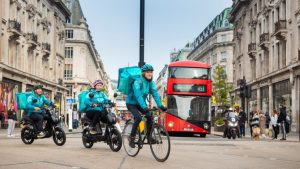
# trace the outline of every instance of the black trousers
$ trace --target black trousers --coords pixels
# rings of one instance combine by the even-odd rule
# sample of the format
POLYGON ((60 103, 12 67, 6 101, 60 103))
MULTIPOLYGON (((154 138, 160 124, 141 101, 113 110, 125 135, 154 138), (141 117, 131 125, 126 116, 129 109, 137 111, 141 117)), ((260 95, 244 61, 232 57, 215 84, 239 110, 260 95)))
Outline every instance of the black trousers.
POLYGON ((92 111, 87 111, 86 114, 87 117, 92 120, 91 128, 92 127, 96 127, 97 122, 98 123, 102 116, 103 112, 102 111, 90 110, 92 111))
POLYGON ((146 115, 145 116, 147 120, 146 131, 147 129, 147 134, 150 134, 153 123, 152 115, 149 113, 144 112, 142 108, 138 105, 132 105, 128 104, 126 105, 129 111, 133 114, 134 118, 134 123, 132 127, 131 136, 131 137, 135 137, 136 135, 138 126, 142 119, 141 114, 141 113, 146 115))
POLYGON ((240 134, 241 136, 245 136, 245 124, 240 124, 240 134))
POLYGON ((36 122, 38 132, 44 131, 43 130, 43 121, 44 117, 43 114, 39 113, 33 113, 30 115, 30 119, 34 121, 35 124, 36 122))
POLYGON ((279 133, 279 126, 277 124, 276 126, 272 125, 274 132, 275 136, 274 134, 274 138, 278 138, 277 137, 279 133))

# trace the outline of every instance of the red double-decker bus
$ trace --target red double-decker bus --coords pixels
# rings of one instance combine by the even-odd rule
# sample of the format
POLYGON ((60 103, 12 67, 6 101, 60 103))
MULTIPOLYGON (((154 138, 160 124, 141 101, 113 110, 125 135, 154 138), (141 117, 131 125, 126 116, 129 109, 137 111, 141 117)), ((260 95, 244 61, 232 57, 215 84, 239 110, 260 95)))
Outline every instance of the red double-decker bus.
POLYGON ((194 134, 200 134, 201 137, 205 137, 207 133, 210 134, 211 122, 211 104, 212 86, 210 65, 201 62, 193 61, 178 61, 172 63, 168 65, 167 81, 166 92, 166 96, 168 111, 165 115, 164 119, 162 122, 165 127, 169 133, 183 133, 187 135, 194 134))

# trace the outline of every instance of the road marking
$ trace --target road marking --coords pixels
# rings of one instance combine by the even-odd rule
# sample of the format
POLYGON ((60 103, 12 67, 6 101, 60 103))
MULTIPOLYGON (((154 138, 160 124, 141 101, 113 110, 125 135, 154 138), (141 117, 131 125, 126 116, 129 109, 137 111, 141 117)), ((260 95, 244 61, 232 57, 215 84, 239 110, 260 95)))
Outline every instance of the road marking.
POLYGON ((121 161, 119 166, 118 169, 122 169, 122 167, 125 161, 128 156, 126 154, 122 159, 122 161, 121 161))

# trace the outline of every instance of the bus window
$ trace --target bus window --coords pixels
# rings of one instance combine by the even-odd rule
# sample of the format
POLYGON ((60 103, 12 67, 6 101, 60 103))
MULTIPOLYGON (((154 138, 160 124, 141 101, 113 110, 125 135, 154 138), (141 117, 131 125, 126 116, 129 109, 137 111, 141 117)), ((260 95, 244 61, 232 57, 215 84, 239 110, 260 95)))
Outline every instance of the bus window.
POLYGON ((168 113, 169 113, 180 118, 184 120, 193 120, 208 121, 209 119, 210 112, 209 111, 209 98, 207 97, 190 96, 186 96, 170 95, 168 98, 167 107, 168 105, 168 113))
POLYGON ((210 74, 210 69, 204 68, 194 68, 176 67, 170 67, 169 70, 169 78, 180 78, 193 79, 197 79, 210 80, 211 79, 210 74))

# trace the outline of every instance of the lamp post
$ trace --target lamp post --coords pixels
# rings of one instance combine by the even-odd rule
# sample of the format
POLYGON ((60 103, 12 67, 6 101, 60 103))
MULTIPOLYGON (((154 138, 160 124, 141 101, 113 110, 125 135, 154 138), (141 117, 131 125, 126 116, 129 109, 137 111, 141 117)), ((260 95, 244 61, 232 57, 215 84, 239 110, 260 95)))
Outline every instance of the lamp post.
POLYGON ((144 59, 144 27, 145 11, 145 0, 140 0, 140 43, 139 47, 140 45, 139 52, 139 64, 138 62, 139 67, 143 66, 145 64, 144 59))

